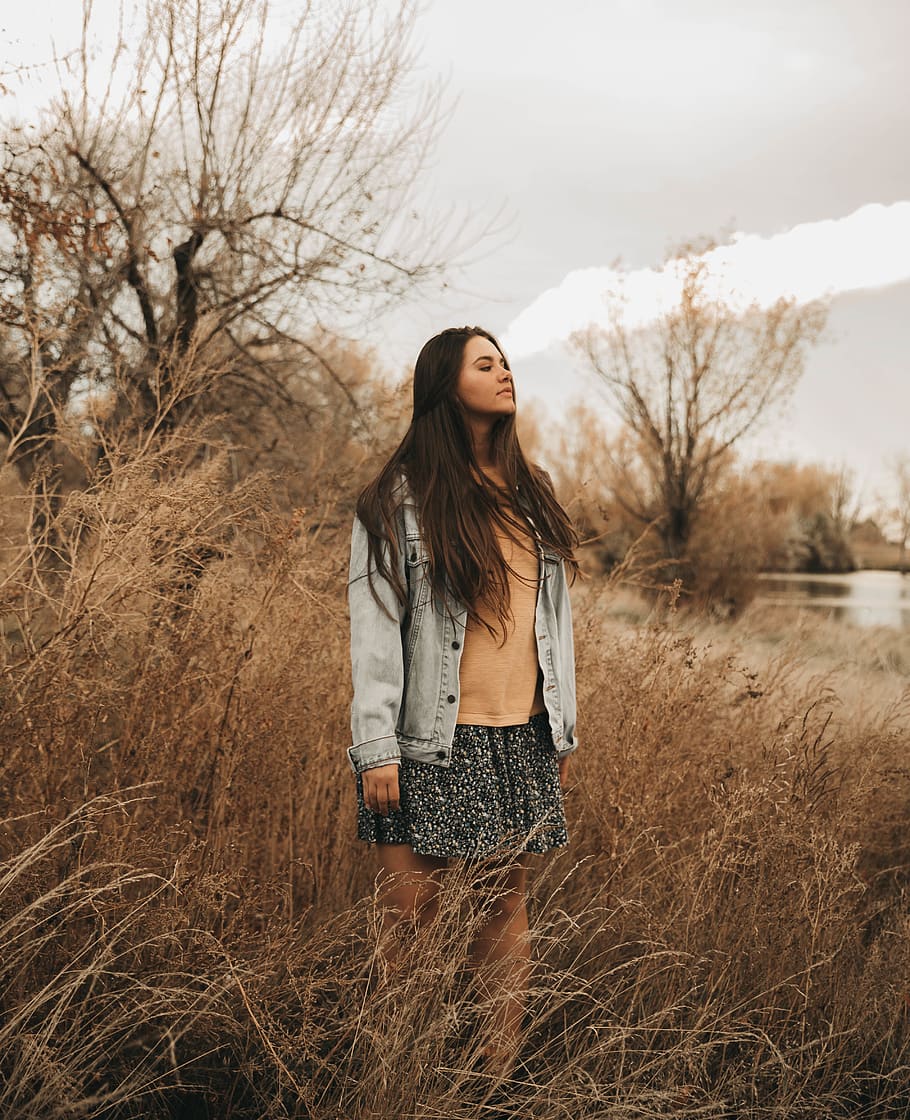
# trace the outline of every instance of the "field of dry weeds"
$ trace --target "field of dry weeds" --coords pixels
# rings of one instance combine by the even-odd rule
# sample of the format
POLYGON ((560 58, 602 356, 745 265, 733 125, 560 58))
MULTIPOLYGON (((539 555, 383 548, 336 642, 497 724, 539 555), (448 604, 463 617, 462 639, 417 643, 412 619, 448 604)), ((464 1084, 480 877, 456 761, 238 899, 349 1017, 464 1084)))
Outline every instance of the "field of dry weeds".
MULTIPOLYGON (((174 471, 167 453, 121 465, 63 503, 51 572, 20 546, 14 502, 4 512, 0 702, 0 818, 0 1116, 9 1117, 427 1118, 492 1116, 473 1065, 477 1007, 463 964, 479 905, 465 871, 452 869, 440 923, 414 939, 412 968, 387 987, 376 983, 374 866, 354 835, 353 779, 347 767, 349 680, 345 591, 352 488, 288 514, 265 479, 229 485, 221 457, 174 471)), ((499 1090, 499 1115, 532 1119, 905 1117, 910 1106, 910 699, 905 638, 884 662, 837 663, 834 639, 824 665, 792 642, 672 615, 657 623, 610 614, 618 591, 596 579, 575 587, 581 745, 567 799, 572 846, 538 863, 531 887, 536 964, 521 1075, 499 1090)))

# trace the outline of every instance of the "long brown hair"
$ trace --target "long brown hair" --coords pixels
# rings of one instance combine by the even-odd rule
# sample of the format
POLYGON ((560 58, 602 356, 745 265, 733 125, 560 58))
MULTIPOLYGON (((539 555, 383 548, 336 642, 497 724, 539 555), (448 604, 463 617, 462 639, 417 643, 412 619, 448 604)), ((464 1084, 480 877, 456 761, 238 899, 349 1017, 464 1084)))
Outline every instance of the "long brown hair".
POLYGON ((467 607, 469 618, 493 631, 477 611, 481 603, 488 605, 505 629, 509 614, 508 568, 495 535, 494 525, 522 530, 561 556, 576 576, 578 535, 556 496, 548 472, 525 459, 517 436, 514 411, 495 420, 490 436, 490 455, 505 481, 505 492, 483 473, 475 457, 470 428, 456 390, 466 342, 475 335, 489 339, 509 365, 496 338, 482 327, 467 327, 445 329, 425 343, 416 360, 413 383, 413 414, 407 433, 374 480, 365 487, 357 500, 357 514, 367 530, 369 541, 368 565, 391 583, 402 606, 407 606, 407 591, 398 573, 398 547, 394 519, 401 474, 405 476, 416 505, 418 524, 427 549, 431 584, 438 599, 451 610, 450 596, 467 607))

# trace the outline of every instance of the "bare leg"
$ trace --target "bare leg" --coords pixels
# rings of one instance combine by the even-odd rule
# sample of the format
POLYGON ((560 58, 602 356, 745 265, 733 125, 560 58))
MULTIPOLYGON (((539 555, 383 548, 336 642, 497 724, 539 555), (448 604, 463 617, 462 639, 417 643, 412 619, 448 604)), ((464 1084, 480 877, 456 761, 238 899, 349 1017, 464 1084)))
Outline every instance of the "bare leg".
POLYGON ((438 910, 439 874, 447 865, 446 859, 417 854, 408 844, 380 844, 376 845, 380 862, 385 904, 382 920, 381 953, 387 972, 396 970, 402 954, 402 941, 410 924, 415 921, 420 928, 435 919, 438 910))
POLYGON ((470 951, 481 993, 490 997, 493 1007, 490 1041, 484 1050, 487 1059, 503 1073, 507 1072, 515 1057, 520 1044, 522 1021, 531 971, 531 948, 529 940, 526 899, 527 857, 521 856, 519 862, 485 874, 485 883, 489 883, 495 896, 490 917, 475 939, 470 951))

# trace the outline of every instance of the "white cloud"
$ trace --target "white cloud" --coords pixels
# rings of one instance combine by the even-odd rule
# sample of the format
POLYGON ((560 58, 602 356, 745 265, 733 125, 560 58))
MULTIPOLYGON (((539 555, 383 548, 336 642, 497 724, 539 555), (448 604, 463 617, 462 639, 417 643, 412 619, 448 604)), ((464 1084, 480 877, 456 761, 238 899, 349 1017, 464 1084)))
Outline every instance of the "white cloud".
MULTIPOLYGON (((844 218, 800 224, 785 232, 766 238, 755 234, 735 233, 730 242, 704 254, 709 266, 708 292, 736 309, 755 303, 766 307, 782 296, 793 296, 801 303, 843 292, 882 287, 910 279, 910 200, 889 204, 867 204, 844 218)), ((624 320, 630 326, 647 324, 679 301, 682 269, 676 261, 663 266, 622 272, 608 267, 573 270, 558 286, 542 293, 514 319, 503 335, 503 344, 512 358, 527 357, 566 340, 572 332, 596 323, 608 323, 608 292, 621 290, 625 301, 624 320)))

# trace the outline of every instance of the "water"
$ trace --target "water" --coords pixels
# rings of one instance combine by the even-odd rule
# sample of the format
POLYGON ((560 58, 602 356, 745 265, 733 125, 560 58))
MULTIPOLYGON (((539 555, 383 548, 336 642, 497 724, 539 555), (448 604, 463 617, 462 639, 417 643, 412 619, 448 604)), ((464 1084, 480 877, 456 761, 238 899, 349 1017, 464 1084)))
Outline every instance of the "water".
POLYGON ((826 610, 832 618, 862 626, 885 626, 910 630, 910 576, 891 571, 864 570, 841 575, 819 575, 768 573, 762 574, 763 587, 758 597, 761 602, 826 610))

